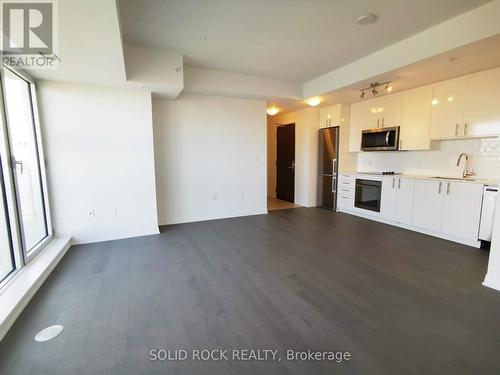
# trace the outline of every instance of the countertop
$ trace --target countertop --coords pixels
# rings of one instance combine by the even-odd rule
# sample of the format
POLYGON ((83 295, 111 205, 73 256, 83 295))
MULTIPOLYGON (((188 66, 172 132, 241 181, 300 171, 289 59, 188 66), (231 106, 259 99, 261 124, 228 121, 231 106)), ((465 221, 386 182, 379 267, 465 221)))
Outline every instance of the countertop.
POLYGON ((370 172, 354 171, 342 171, 338 174, 364 175, 368 176, 387 177, 398 177, 416 179, 425 179, 445 181, 454 182, 473 183, 492 186, 498 186, 498 181, 491 179, 483 179, 479 178, 477 179, 473 177, 470 179, 461 179, 457 177, 453 176, 445 176, 425 175, 403 174, 387 175, 380 175, 374 174, 370 172))

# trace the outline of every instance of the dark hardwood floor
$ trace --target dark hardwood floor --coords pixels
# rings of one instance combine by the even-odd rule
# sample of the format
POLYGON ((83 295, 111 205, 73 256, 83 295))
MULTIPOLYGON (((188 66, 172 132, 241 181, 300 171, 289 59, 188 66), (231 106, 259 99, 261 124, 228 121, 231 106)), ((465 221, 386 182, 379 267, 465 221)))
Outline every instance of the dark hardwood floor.
POLYGON ((13 375, 76 374, 385 374, 500 374, 500 293, 481 286, 487 267, 487 252, 364 219, 314 208, 274 211, 270 214, 165 227, 160 235, 72 247, 0 344, 0 374, 13 375), (349 351, 351 360, 341 363, 322 361, 210 361, 149 361, 150 349, 277 349, 283 357, 286 350, 349 351), (37 331, 51 324, 64 324, 65 331, 49 343, 36 343, 33 338, 37 331))

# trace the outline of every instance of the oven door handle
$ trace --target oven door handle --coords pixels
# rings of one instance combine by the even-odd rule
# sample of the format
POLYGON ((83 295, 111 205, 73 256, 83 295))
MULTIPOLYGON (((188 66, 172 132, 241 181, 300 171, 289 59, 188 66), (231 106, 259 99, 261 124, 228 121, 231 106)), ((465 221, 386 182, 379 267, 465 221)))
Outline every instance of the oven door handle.
POLYGON ((385 138, 386 142, 386 146, 389 146, 389 143, 390 131, 387 131, 386 136, 386 140, 385 138))

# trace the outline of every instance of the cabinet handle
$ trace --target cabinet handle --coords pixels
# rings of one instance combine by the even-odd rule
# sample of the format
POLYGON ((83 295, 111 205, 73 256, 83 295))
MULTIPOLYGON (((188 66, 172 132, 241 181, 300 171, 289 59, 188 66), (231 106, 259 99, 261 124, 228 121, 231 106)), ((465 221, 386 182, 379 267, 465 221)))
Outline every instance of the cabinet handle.
POLYGON ((379 123, 380 119, 378 117, 377 122, 377 128, 379 128, 379 123))
POLYGON ((458 136, 458 131, 459 125, 457 122, 455 130, 455 136, 458 136))
POLYGON ((395 186, 395 178, 393 178, 392 181, 392 187, 394 190, 395 186))
POLYGON ((438 190, 438 194, 441 194, 442 187, 442 183, 440 180, 438 190))
POLYGON ((398 189, 402 188, 401 187, 401 179, 398 179, 398 189))
POLYGON ((468 135, 467 134, 467 131, 468 123, 466 123, 468 122, 464 123, 464 136, 468 135))
POLYGON ((447 190, 446 194, 449 195, 450 193, 450 184, 448 181, 447 186, 447 190))
POLYGON ((382 128, 384 128, 384 122, 385 118, 383 116, 382 121, 382 128))

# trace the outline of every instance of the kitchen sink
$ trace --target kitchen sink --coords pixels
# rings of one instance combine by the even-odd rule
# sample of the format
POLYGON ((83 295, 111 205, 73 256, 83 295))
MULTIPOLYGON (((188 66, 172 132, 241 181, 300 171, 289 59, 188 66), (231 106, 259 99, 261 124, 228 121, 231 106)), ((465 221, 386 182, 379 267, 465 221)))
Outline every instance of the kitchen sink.
POLYGON ((435 176, 431 178, 440 179, 448 180, 463 181, 475 181, 475 179, 473 178, 451 177, 435 176))

